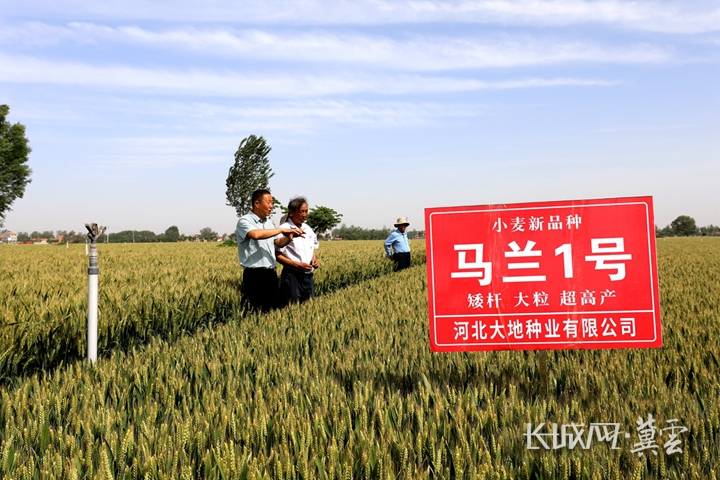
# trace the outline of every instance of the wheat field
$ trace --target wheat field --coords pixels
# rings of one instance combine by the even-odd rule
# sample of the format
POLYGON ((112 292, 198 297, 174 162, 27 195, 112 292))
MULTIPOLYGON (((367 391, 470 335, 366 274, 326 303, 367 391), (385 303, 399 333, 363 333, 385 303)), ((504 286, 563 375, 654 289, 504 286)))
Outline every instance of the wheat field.
MULTIPOLYGON (((145 339, 114 347, 111 340, 94 367, 76 359, 60 362, 44 371, 8 376, 0 391, 0 470, 4 478, 268 478, 272 479, 513 478, 573 479, 716 478, 720 453, 720 348, 716 339, 720 334, 720 239, 690 238, 657 241, 664 345, 661 349, 547 351, 547 389, 541 381, 541 352, 519 351, 430 354, 428 343, 426 272, 415 247, 415 267, 393 274, 377 252, 381 242, 362 244, 337 242, 337 264, 324 260, 330 286, 312 302, 263 315, 235 311, 222 321, 202 321, 199 327, 177 329, 163 320, 164 329, 150 329, 145 339), (633 438, 618 440, 618 450, 598 441, 590 447, 528 450, 524 436, 527 423, 536 426, 544 422, 563 424, 617 423, 633 438), (679 436, 681 453, 667 454, 658 430, 657 453, 633 454, 638 419, 652 414, 661 429, 672 418, 688 429, 679 436)), ((113 309, 132 304, 136 312, 173 312, 184 286, 177 272, 196 272, 198 289, 209 283, 207 269, 228 282, 237 281, 239 266, 231 274, 215 271, 236 261, 236 251, 193 250, 198 263, 182 268, 182 260, 138 254, 137 261, 163 274, 145 276, 142 290, 131 272, 117 273, 116 282, 135 294, 111 296, 113 309)), ((79 285, 76 297, 55 294, 66 282, 47 276, 40 291, 20 282, 13 293, 6 281, 2 282, 3 315, 23 307, 52 322, 52 312, 68 312, 85 292, 79 285), (46 292, 35 299, 26 292, 46 292)), ((101 283, 110 281, 111 259, 119 272, 130 254, 114 256, 101 249, 101 283)), ((18 271, 26 267, 3 251, 0 257, 18 271)), ((102 319, 110 316, 107 298, 101 297, 102 319)), ((237 296, 237 282, 222 289, 237 296)), ((214 304, 204 296, 199 305, 214 304)), ((56 328, 48 338, 62 334, 56 328)))

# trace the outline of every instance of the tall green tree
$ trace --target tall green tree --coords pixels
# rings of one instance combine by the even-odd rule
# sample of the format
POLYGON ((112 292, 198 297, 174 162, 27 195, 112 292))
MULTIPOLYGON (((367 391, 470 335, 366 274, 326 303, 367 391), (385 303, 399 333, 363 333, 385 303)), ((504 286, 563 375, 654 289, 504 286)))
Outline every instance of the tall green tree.
POLYGON ((340 223, 342 216, 343 215, 328 207, 322 206, 316 206, 312 209, 310 209, 306 222, 315 232, 318 236, 333 228, 340 223))
POLYGON ((227 188, 226 193, 227 205, 235 208, 238 218, 250 211, 252 207, 251 200, 252 193, 256 190, 261 189, 269 190, 269 179, 274 175, 269 164, 268 155, 271 150, 262 136, 251 135, 241 141, 235 156, 234 165, 230 168, 226 183, 227 188))
POLYGON ((2 226, 7 212, 16 198, 22 198, 26 186, 30 181, 31 169, 26 165, 31 149, 28 145, 28 140, 25 136, 25 126, 19 123, 11 124, 6 120, 9 110, 9 105, 0 105, 0 226, 2 226))
POLYGON ((273 196, 272 198, 273 200, 273 209, 271 215, 272 216, 274 216, 277 212, 279 209, 282 214, 286 214, 288 211, 288 209, 280 200, 273 196))
POLYGON ((180 233, 179 235, 179 230, 177 226, 170 226, 165 232, 165 240, 169 242, 175 242, 179 241, 180 233))
POLYGON ((218 234, 209 227, 206 227, 202 229, 201 228, 199 237, 201 240, 210 241, 217 241, 218 234))
POLYGON ((670 226, 672 231, 674 235, 679 236, 687 236, 694 235, 698 233, 698 231, 695 220, 691 217, 685 215, 681 215, 671 222, 670 226))

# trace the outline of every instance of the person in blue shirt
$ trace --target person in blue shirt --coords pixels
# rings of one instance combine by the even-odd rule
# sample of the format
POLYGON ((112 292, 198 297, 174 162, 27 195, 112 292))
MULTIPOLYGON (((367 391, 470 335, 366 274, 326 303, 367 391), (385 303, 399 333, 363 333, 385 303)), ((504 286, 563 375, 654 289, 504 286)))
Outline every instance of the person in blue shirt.
POLYGON ((297 236, 304 236, 303 232, 298 228, 275 228, 270 216, 273 209, 272 195, 266 190, 258 190, 252 193, 252 210, 238 220, 236 229, 239 260, 243 270, 243 298, 250 306, 263 312, 279 307, 280 301, 278 281, 276 270, 276 262, 275 249, 285 247, 297 236))
POLYGON ((409 241, 406 233, 406 229, 409 223, 405 217, 400 217, 394 225, 397 229, 392 232, 384 243, 387 258, 391 260, 395 263, 395 270, 401 270, 410 267, 410 250, 409 241))

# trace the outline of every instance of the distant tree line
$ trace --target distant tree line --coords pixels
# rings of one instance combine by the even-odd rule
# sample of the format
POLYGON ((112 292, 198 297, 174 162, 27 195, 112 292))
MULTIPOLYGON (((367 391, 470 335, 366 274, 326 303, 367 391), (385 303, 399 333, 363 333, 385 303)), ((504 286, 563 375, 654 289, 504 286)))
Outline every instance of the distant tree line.
MULTIPOLYGON (((161 242, 198 241, 217 241, 218 234, 209 227, 203 228, 198 235, 188 236, 180 233, 177 226, 171 226, 163 233, 157 234, 148 230, 127 230, 103 235, 97 240, 100 242, 121 243, 146 243, 161 242)), ((19 232, 17 236, 17 242, 35 242, 45 238, 50 243, 85 243, 87 237, 85 232, 81 232, 58 230, 57 232, 49 231, 45 231, 41 232, 35 231, 31 233, 25 232, 19 232)))
MULTIPOLYGON (((343 223, 339 228, 337 228, 332 231, 333 237, 340 237, 346 240, 385 240, 389 235, 393 229, 385 227, 381 229, 367 229, 352 225, 348 227, 343 223)), ((417 236, 424 236, 424 230, 407 230, 406 232, 409 238, 413 238, 417 236)))
POLYGON ((656 225, 655 227, 656 237, 687 236, 695 236, 699 235, 703 236, 720 235, 720 226, 710 225, 698 228, 696 225, 696 221, 691 217, 685 215, 681 215, 674 220, 668 225, 661 229, 656 225))
POLYGON ((58 230, 57 232, 51 231, 34 231, 30 233, 26 232, 18 232, 17 237, 17 242, 36 242, 45 239, 49 242, 57 241, 62 237, 62 242, 77 243, 84 243, 86 236, 81 232, 58 230))

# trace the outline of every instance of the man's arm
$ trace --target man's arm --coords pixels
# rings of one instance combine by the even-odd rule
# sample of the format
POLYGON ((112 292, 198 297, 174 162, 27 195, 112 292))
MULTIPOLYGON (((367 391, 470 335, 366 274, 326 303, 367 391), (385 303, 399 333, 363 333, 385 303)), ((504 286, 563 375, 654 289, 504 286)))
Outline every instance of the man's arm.
POLYGON ((271 238, 281 234, 285 236, 288 235, 302 235, 302 230, 295 228, 275 228, 269 229, 257 228, 257 224, 250 220, 247 216, 243 216, 238 221, 236 229, 237 241, 239 243, 247 238, 254 240, 261 240, 271 238))
POLYGON ((280 252, 276 251, 276 258, 278 262, 282 264, 282 265, 305 271, 312 271, 313 266, 309 264, 295 261, 286 256, 280 252))
POLYGON ((319 249, 319 238, 312 230, 308 225, 308 229, 312 232, 313 244, 313 255, 311 261, 311 265, 315 268, 319 268, 319 261, 317 260, 315 250, 319 249))
POLYGON ((390 248, 393 243, 395 242, 396 234, 395 232, 392 232, 384 243, 384 248, 386 252, 386 257, 390 257, 392 256, 390 248))
MULTIPOLYGON (((247 233, 247 237, 254 240, 259 240, 271 238, 281 234, 283 235, 283 238, 289 238, 282 246, 284 246, 297 235, 302 236, 302 231, 296 228, 292 229, 284 228, 277 228, 275 229, 255 229, 251 230, 247 233)), ((277 246, 277 239, 276 244, 277 246)))
POLYGON ((278 229, 282 235, 274 240, 274 244, 277 248, 281 248, 289 244, 295 236, 299 236, 304 237, 302 230, 296 228, 292 229, 278 229))
POLYGON ((314 252, 313 254, 310 265, 314 268, 319 268, 319 262, 316 257, 315 253, 314 252))

